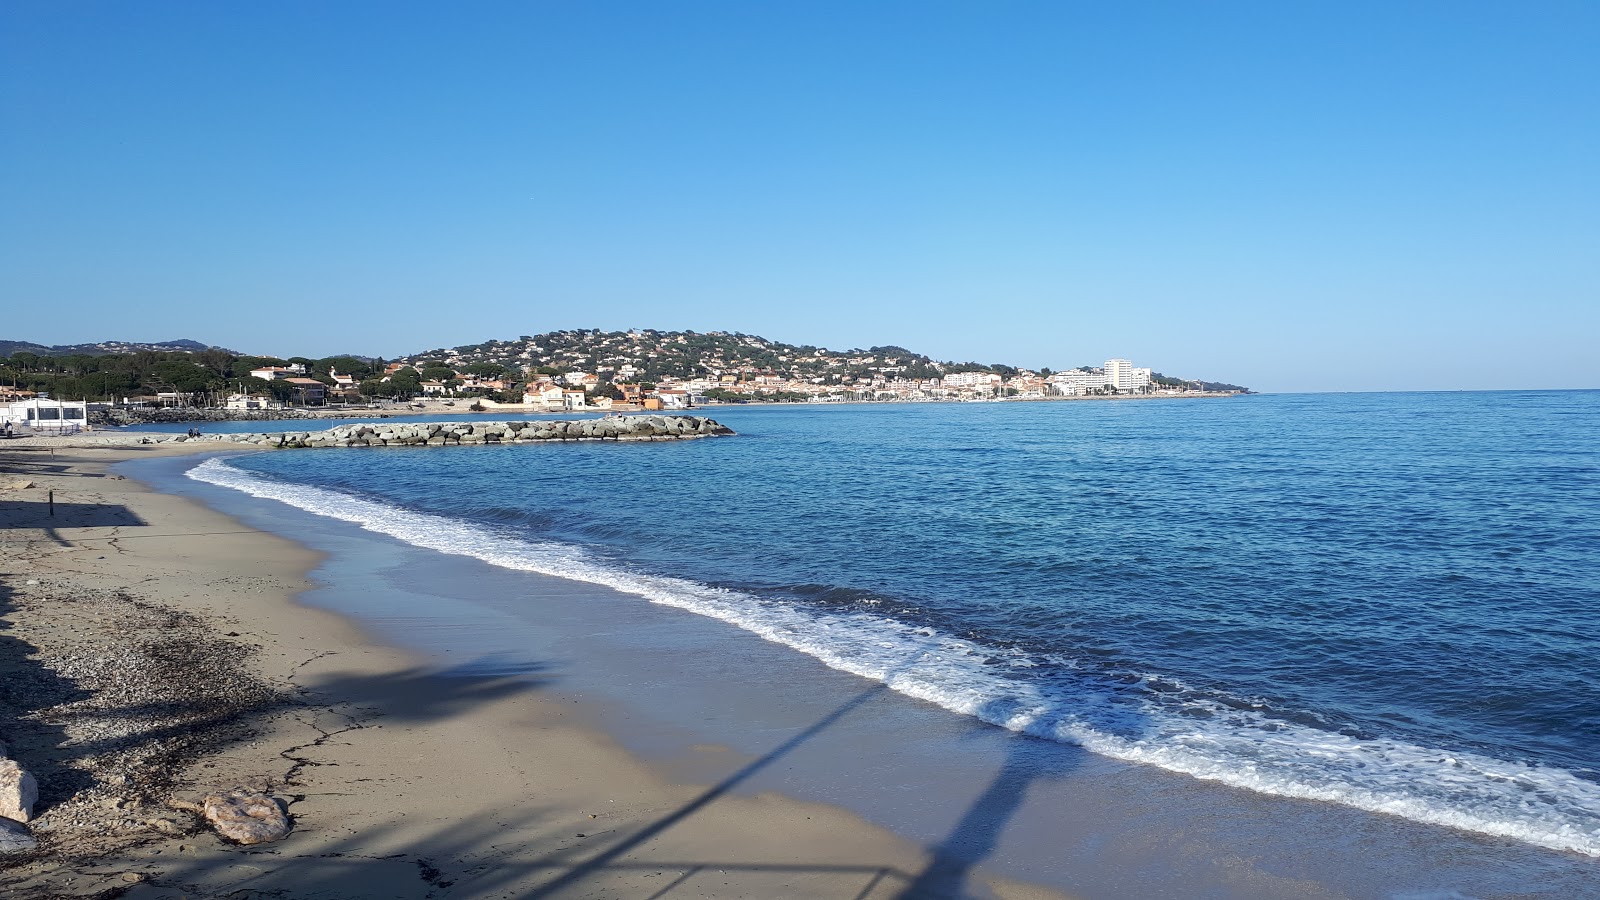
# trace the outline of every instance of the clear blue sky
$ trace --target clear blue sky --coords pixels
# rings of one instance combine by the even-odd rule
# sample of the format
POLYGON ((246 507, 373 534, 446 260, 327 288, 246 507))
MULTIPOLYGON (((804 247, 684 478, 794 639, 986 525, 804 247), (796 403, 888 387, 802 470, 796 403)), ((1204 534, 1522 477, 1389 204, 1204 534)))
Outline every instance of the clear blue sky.
POLYGON ((731 330, 832 347, 898 343, 937 357, 1059 368, 1121 355, 1170 374, 1232 381, 1271 391, 1600 386, 1600 3, 616 2, 7 2, 0 5, 0 337, 49 343, 189 337, 253 353, 387 355, 570 327, 731 330))

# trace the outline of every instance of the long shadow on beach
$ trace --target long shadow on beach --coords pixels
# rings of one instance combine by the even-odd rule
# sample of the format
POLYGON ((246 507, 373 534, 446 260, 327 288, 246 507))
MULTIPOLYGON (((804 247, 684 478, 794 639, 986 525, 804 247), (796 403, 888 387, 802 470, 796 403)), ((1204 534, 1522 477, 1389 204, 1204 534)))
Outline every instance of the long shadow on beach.
MULTIPOLYGON (((755 896, 778 896, 810 881, 813 891, 825 884, 842 900, 910 900, 988 896, 985 886, 974 881, 974 870, 993 854, 1032 786, 1070 773, 1082 751, 1023 735, 1004 736, 1004 754, 997 771, 931 853, 931 860, 919 873, 885 865, 771 862, 718 858, 714 850, 694 859, 651 859, 650 848, 661 837, 854 714, 865 714, 874 700, 892 700, 888 686, 875 683, 671 812, 615 835, 575 836, 554 809, 511 801, 504 808, 418 834, 399 819, 318 846, 314 856, 299 857, 288 847, 241 848, 220 858, 187 860, 163 868, 161 883, 203 896, 220 889, 304 898, 367 897, 513 897, 531 900, 605 895, 665 900, 702 894, 712 880, 720 886, 733 876, 755 896), (257 855, 278 861, 241 880, 240 864, 257 855)), ((546 683, 537 671, 510 676, 472 677, 462 674, 497 665, 492 661, 475 661, 450 674, 420 669, 381 677, 335 673, 310 681, 298 703, 315 708, 322 697, 338 703, 321 708, 352 715, 350 728, 449 719, 474 705, 546 683)), ((298 772, 291 770, 286 787, 294 784, 298 772)))
POLYGON ((968 897, 976 890, 969 882, 974 868, 994 852, 1003 833, 1036 782, 1062 777, 1076 767, 1081 750, 1021 734, 1007 738, 1005 759, 991 782, 967 809, 947 837, 932 849, 932 861, 918 874, 887 867, 729 864, 715 861, 627 862, 625 857, 835 725, 852 712, 890 691, 886 685, 877 683, 681 807, 581 863, 570 864, 560 876, 525 895, 530 900, 569 894, 581 897, 583 884, 605 872, 679 870, 679 876, 648 895, 651 900, 667 897, 703 871, 761 873, 795 876, 824 873, 861 879, 860 891, 847 894, 855 900, 879 896, 910 900, 968 897))
POLYGON ((22 501, 0 501, 0 514, 5 516, 12 528, 39 528, 48 540, 61 547, 72 547, 72 542, 61 535, 59 529, 68 528, 140 526, 147 524, 124 505, 113 504, 70 502, 51 502, 47 500, 26 500, 22 501))
POLYGON ((705 807, 833 725, 851 712, 887 690, 886 685, 878 684, 862 692, 762 756, 743 767, 677 810, 659 819, 601 853, 571 868, 556 879, 527 895, 529 899, 551 896, 612 865, 624 856, 705 807))
MULTIPOLYGON (((381 825, 318 848, 315 858, 297 858, 294 866, 263 874, 258 884, 237 883, 238 859, 187 862, 162 874, 162 883, 201 893, 225 883, 230 891, 248 887, 266 893, 288 889, 299 898, 390 897, 508 897, 525 898, 623 896, 656 899, 700 894, 695 878, 708 872, 722 878, 732 872, 780 886, 806 877, 825 877, 845 885, 840 900, 889 900, 914 882, 915 874, 883 865, 760 863, 711 857, 695 860, 638 860, 626 858, 887 691, 884 685, 874 685, 670 813, 633 830, 593 855, 585 855, 583 844, 539 807, 508 808, 474 821, 455 822, 394 848, 401 824, 381 825), (373 854, 374 847, 392 848, 381 856, 373 854)), ((414 715, 448 715, 461 703, 485 699, 475 687, 464 696, 446 686, 445 695, 425 699, 414 715)), ((358 703, 365 692, 360 682, 335 679, 317 688, 358 703)), ((402 676, 410 686, 435 691, 453 679, 402 676)), ((239 852, 278 855, 276 850, 265 848, 239 852)), ((386 694, 394 688, 391 680, 378 693, 386 694)), ((398 722, 385 714, 379 721, 398 722)))
POLYGON ((1009 738, 1004 762, 985 790, 968 808, 944 840, 932 848, 933 860, 897 897, 903 900, 968 896, 970 877, 974 868, 996 850, 1004 831, 1024 802, 1029 788, 1040 780, 1059 778, 1076 768, 1080 753, 1076 748, 1065 748, 1054 742, 1019 734, 1009 738))
POLYGON ((88 774, 68 764, 76 752, 67 748, 68 738, 64 727, 41 720, 37 714, 52 708, 86 699, 91 695, 73 680, 46 667, 36 657, 38 648, 8 633, 11 627, 6 617, 17 611, 13 589, 5 582, 13 573, 0 573, 0 742, 7 746, 6 753, 34 775, 39 787, 37 810, 45 809, 94 783, 88 774))

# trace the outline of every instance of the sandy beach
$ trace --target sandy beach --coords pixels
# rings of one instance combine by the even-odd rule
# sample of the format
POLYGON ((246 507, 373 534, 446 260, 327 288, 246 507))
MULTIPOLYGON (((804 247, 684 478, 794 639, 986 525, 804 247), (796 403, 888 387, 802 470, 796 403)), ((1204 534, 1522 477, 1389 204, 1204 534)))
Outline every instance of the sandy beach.
POLYGON ((708 747, 696 782, 675 779, 631 755, 587 717, 581 703, 548 688, 537 674, 445 678, 419 658, 376 642, 351 622, 296 602, 320 556, 312 550, 109 471, 113 464, 133 457, 216 450, 217 446, 70 447, 0 446, 0 739, 41 784, 33 830, 39 850, 0 856, 0 892, 9 897, 806 897, 987 896, 1019 898, 1062 896, 942 859, 940 854, 834 807, 736 788, 769 759, 708 747), (281 843, 231 846, 173 803, 236 787, 267 791, 287 805, 295 830, 281 843))

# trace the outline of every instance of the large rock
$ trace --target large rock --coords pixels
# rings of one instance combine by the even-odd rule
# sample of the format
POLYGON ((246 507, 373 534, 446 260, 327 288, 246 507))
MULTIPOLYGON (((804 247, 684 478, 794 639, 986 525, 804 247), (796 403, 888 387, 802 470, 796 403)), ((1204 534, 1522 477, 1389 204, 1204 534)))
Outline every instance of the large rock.
POLYGON ((0 855, 15 852, 22 852, 32 850, 38 845, 26 826, 10 819, 0 818, 0 855))
POLYGON ((14 761, 9 759, 0 759, 0 819, 8 819, 21 823, 29 821, 32 817, 33 808, 38 798, 37 783, 33 776, 14 761))
POLYGON ((279 840, 289 833, 290 825, 284 811, 274 799, 264 794, 235 789, 225 794, 212 794, 205 797, 202 806, 202 814, 223 837, 240 844, 248 845, 279 840))

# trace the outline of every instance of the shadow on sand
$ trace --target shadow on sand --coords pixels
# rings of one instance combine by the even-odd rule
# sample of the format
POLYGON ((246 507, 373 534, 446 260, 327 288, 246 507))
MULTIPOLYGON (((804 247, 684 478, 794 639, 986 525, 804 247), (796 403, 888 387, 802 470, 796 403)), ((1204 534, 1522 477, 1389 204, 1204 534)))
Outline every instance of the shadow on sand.
MULTIPOLYGON (((882 865, 767 863, 707 856, 700 859, 650 859, 648 850, 658 836, 689 819, 830 728, 889 693, 885 686, 874 684, 678 808, 614 836, 590 835, 580 841, 541 807, 508 808, 489 817, 451 824, 375 857, 373 847, 391 846, 399 824, 380 826, 320 848, 315 859, 297 859, 291 877, 271 876, 258 885, 263 897, 286 889, 294 897, 513 897, 528 900, 609 896, 657 899, 700 896, 726 886, 733 875, 750 896, 823 895, 849 900, 903 900, 991 896, 973 871, 996 850, 1003 833, 1035 783, 1068 774, 1082 751, 1022 735, 1010 736, 1000 768, 942 841, 931 848, 931 861, 918 872, 882 865)), ((408 688, 425 692, 412 715, 422 719, 450 715, 462 705, 497 696, 502 686, 440 687, 438 677, 418 673, 405 676, 408 688)), ((162 877, 168 884, 192 889, 215 883, 234 860, 175 869, 162 877)), ((364 685, 359 680, 335 681, 317 689, 356 702, 371 687, 386 695, 394 685, 364 685)))
POLYGON ((54 672, 37 659, 38 648, 10 633, 12 626, 7 618, 16 611, 12 588, 4 581, 12 573, 0 573, 0 742, 6 743, 8 756, 19 761, 34 775, 40 789, 36 812, 58 803, 93 784, 93 780, 86 772, 68 765, 73 753, 66 748, 68 734, 63 726, 42 721, 37 715, 47 709, 84 700, 91 696, 72 679, 54 672))

